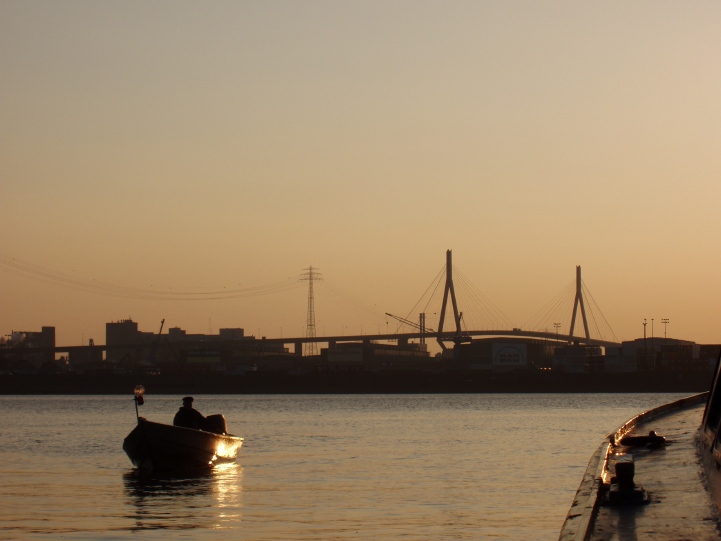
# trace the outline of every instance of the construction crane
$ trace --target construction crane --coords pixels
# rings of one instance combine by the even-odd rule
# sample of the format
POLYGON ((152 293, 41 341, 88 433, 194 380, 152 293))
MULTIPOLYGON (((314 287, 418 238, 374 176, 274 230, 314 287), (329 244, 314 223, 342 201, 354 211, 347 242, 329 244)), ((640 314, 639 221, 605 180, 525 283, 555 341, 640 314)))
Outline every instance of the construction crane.
POLYGON ((161 339, 162 332, 164 324, 164 320, 162 318, 159 331, 157 335, 157 338, 152 345, 148 359, 148 361, 151 365, 155 365, 157 361, 157 349, 160 343, 161 339))
MULTIPOLYGON (((435 332, 433 329, 426 327, 420 325, 420 324, 395 315, 388 313, 384 314, 395 319, 402 323, 410 326, 423 332, 427 332, 431 333, 435 332)), ((424 315, 426 314, 421 314, 424 315)))
POLYGON ((391 317, 404 324, 412 327, 421 331, 421 343, 425 343, 425 338, 423 334, 428 333, 434 333, 435 331, 425 326, 425 313, 420 313, 420 323, 416 323, 412 321, 406 319, 389 313, 386 313, 387 316, 391 317))

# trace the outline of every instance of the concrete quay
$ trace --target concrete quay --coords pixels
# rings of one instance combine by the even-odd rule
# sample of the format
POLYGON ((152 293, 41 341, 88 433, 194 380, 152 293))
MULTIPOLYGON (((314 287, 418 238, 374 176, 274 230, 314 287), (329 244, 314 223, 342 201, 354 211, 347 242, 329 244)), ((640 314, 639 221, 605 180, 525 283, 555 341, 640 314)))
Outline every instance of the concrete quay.
POLYGON ((613 441, 602 444, 593 456, 559 537, 559 541, 639 541, 643 540, 666 541, 700 541, 721 539, 717 510, 708 492, 696 440, 704 409, 705 401, 684 409, 670 411, 649 419, 640 419, 611 436, 613 441), (630 503, 610 505, 604 497, 612 478, 616 458, 630 453, 635 463, 634 482, 647 492, 648 503, 630 503), (619 443, 622 436, 647 436, 651 430, 666 438, 666 444, 661 446, 623 447, 619 443))

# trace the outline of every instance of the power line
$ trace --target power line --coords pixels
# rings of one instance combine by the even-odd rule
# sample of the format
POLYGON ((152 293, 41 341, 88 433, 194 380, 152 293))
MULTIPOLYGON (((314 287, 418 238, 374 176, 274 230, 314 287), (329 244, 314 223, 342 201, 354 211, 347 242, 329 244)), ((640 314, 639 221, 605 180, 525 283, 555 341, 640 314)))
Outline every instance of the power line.
POLYGON ((300 287, 297 281, 289 279, 283 281, 245 288, 223 289, 215 288, 209 291, 198 291, 173 289, 169 287, 150 289, 117 285, 94 279, 80 278, 4 255, 0 253, 0 269, 11 274, 42 283, 72 289, 123 298, 163 301, 196 301, 219 300, 251 297, 283 292, 300 287))

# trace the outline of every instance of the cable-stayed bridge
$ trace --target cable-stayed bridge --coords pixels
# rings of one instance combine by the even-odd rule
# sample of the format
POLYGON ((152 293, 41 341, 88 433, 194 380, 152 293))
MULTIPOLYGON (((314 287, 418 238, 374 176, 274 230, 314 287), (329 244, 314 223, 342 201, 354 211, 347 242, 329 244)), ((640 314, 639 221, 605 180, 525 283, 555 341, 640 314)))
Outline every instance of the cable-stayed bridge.
MULTIPOLYGON (((302 282, 308 283, 308 304, 305 335, 296 337, 263 338, 269 342, 293 346, 295 354, 317 355, 317 344, 326 343, 332 346, 340 342, 361 341, 395 342, 402 344, 415 340, 435 340, 443 350, 476 337, 489 336, 539 339, 568 343, 575 343, 607 347, 620 344, 581 279, 581 268, 577 266, 575 281, 570 283, 561 294, 548 303, 534 319, 522 328, 515 326, 466 276, 453 266, 452 252, 447 250, 445 265, 406 317, 387 314, 379 316, 385 319, 387 332, 374 334, 327 334, 317 335, 315 321, 314 282, 322 286, 323 279, 317 269, 309 267, 299 280, 295 279, 249 288, 219 288, 208 291, 192 291, 181 289, 124 287, 93 279, 84 279, 21 261, 0 253, 0 270, 49 284, 117 297, 155 301, 186 301, 234 299, 280 293, 301 287, 302 282), (390 331, 387 316, 399 322, 394 332, 390 331), (605 336, 601 329, 604 324, 607 331, 605 336), (418 322, 411 321, 417 314, 418 322)), ((363 302, 344 292, 336 285, 331 290, 357 309, 365 309, 363 302)))
MULTIPOLYGON (((620 345, 618 339, 613 340, 591 335, 591 321, 595 329, 599 330, 598 319, 592 311, 592 320, 587 316, 587 296, 590 296, 581 279, 581 266, 576 267, 575 287, 572 292, 573 304, 569 330, 565 333, 560 332, 561 323, 553 321, 554 331, 525 330, 518 327, 498 325, 483 329, 469 327, 464 320, 464 313, 460 310, 455 284, 451 249, 446 252, 446 264, 438 281, 427 290, 428 299, 423 305, 421 300, 414 309, 421 304, 426 309, 431 305, 433 297, 438 297, 442 289, 442 298, 436 330, 426 326, 426 311, 419 312, 418 324, 405 318, 385 313, 401 323, 396 332, 386 333, 334 336, 316 336, 312 276, 309 284, 308 313, 307 317, 308 331, 305 337, 268 340, 295 345, 294 352, 299 353, 305 344, 328 343, 331 347, 340 342, 354 342, 395 341, 403 345, 413 340, 436 340, 442 350, 448 349, 450 344, 455 345, 470 341, 475 337, 511 337, 549 340, 561 343, 574 343, 607 347, 620 345), (575 335, 577 322, 581 336, 575 335), (411 330, 399 331, 404 327, 411 330)), ((471 292, 469 297, 482 300, 485 305, 487 314, 492 314, 495 321, 509 322, 482 294, 468 287, 469 280, 463 278, 466 290, 471 292)), ((569 291, 565 291, 559 299, 550 303, 545 312, 545 317, 549 317, 568 307, 569 291)), ((307 272, 301 280, 309 280, 307 272)), ((599 309, 599 316, 605 321, 599 309)), ((610 326, 606 324, 611 333, 610 326)))
MULTIPOLYGON (((449 343, 458 343, 457 335, 454 331, 440 332, 411 332, 380 334, 374 334, 323 336, 292 338, 262 338, 268 343, 280 343, 294 345, 296 354, 302 350, 302 345, 309 343, 326 343, 332 346, 338 343, 347 342, 363 342, 396 341, 400 344, 406 344, 413 340, 435 339, 443 343, 447 349, 449 343)), ((583 344, 607 347, 620 346, 619 342, 600 339, 579 337, 557 333, 541 331, 528 331, 519 328, 507 330, 477 330, 463 331, 463 343, 474 337, 497 337, 506 336, 520 338, 533 338, 570 343, 573 342, 583 344)))

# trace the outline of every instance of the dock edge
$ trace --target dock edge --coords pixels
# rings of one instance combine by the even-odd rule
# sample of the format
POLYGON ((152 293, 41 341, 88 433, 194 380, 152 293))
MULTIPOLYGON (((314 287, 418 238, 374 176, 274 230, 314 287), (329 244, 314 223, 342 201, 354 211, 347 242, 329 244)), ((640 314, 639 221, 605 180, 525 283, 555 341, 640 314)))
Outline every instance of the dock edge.
POLYGON ((646 411, 632 418, 615 431, 607 436, 606 440, 593 453, 560 532, 559 541, 586 541, 592 529, 599 503, 599 492, 605 478, 605 474, 608 470, 608 459, 613 449, 625 435, 632 431, 635 427, 648 421, 687 407, 695 406, 707 400, 709 393, 704 392, 677 400, 646 411))

